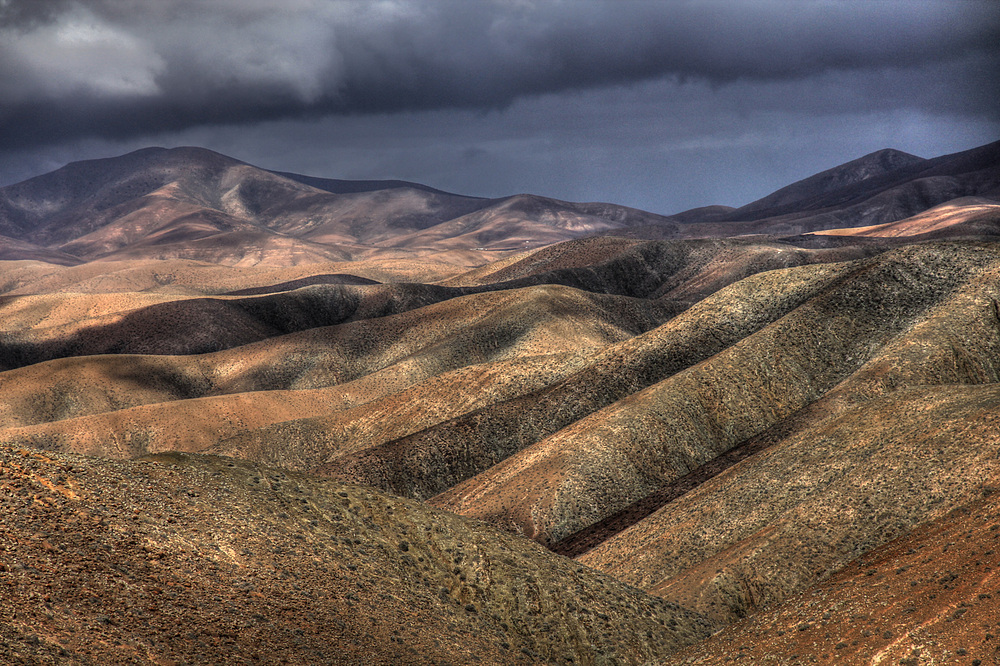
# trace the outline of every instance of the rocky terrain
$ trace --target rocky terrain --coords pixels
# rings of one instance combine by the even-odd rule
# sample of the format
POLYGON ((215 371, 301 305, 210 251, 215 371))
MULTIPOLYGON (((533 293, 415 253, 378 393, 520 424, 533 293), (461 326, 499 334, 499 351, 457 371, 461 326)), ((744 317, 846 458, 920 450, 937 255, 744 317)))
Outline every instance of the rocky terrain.
POLYGON ((0 450, 0 496, 4 509, 0 603, 0 657, 7 663, 277 663, 587 663, 654 660, 708 635, 713 625, 703 618, 522 540, 422 505, 372 491, 230 460, 167 454, 125 463, 5 448, 0 450))
POLYGON ((578 204, 525 195, 491 201, 395 181, 350 182, 270 172, 200 149, 150 149, 115 159, 80 163, 0 191, 0 628, 4 663, 722 663, 992 663, 997 660, 996 501, 1000 475, 1000 143, 930 160, 884 150, 803 180, 739 209, 709 207, 666 217, 603 204, 578 204))
POLYGON ((664 664, 742 663, 779 664, 815 659, 834 663, 922 664, 927 663, 990 664, 1000 661, 1000 605, 998 601, 996 554, 1000 552, 999 497, 994 492, 983 499, 961 507, 860 558, 809 591, 789 597, 786 601, 726 628, 708 640, 671 657, 664 664))

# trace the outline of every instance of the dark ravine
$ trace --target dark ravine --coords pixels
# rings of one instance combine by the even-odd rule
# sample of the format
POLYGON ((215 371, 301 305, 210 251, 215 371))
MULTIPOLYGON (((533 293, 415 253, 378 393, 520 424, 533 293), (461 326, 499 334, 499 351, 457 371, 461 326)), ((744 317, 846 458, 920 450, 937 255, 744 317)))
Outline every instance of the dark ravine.
POLYGON ((653 492, 623 509, 547 546, 554 553, 575 559, 648 517, 664 506, 727 470, 744 459, 761 451, 773 443, 766 437, 757 437, 732 448, 677 479, 662 486, 653 492))

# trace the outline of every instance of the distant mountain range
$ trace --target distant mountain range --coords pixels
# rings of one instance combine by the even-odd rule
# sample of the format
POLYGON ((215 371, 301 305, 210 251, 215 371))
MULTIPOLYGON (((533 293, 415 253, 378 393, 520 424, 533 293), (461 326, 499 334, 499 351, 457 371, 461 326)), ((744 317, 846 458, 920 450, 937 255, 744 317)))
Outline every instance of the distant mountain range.
MULTIPOLYGON (((268 171, 201 148, 150 148, 113 158, 72 163, 57 171, 0 189, 0 259, 36 259, 67 266, 93 260, 187 258, 215 263, 283 265, 372 257, 439 255, 447 260, 475 264, 512 252, 586 236, 610 234, 652 239, 716 237, 751 234, 790 236, 812 232, 892 223, 956 199, 976 197, 992 201, 999 199, 1000 142, 929 160, 886 149, 807 178, 738 209, 714 206, 666 216, 610 204, 565 202, 529 194, 493 199, 466 197, 403 181, 344 181, 268 171)), ((962 234, 960 227, 944 233, 962 234)))
POLYGON ((98 259, 187 258, 225 264, 256 263, 279 265, 357 258, 374 253, 391 254, 397 249, 414 253, 442 252, 465 253, 481 263, 487 252, 517 250, 621 228, 669 223, 667 218, 619 206, 568 203, 527 195, 491 200, 454 195, 420 185, 395 181, 339 181, 266 171, 207 150, 195 148, 164 149, 150 148, 116 158, 73 163, 57 171, 0 190, 0 232, 4 237, 5 258, 32 258, 66 264, 98 259))

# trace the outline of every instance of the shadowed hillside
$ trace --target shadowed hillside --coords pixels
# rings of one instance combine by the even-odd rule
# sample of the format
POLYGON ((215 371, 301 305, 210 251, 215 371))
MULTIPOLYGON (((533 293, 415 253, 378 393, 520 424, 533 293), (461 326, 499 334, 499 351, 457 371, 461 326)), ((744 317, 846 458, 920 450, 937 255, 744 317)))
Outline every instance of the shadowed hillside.
MULTIPOLYGON (((687 363, 684 369, 589 415, 582 408, 570 424, 555 423, 551 435, 524 443, 533 445, 434 500, 441 507, 515 525, 517 530, 542 541, 557 540, 625 506, 804 408, 855 372, 895 336, 924 317, 926 312, 966 281, 997 262, 995 254, 973 247, 929 246, 888 253, 852 266, 787 313, 771 310, 771 323, 704 361, 687 363)), ((480 432, 484 442, 513 428, 485 415, 478 421, 490 424, 490 433, 480 432)), ((761 294, 776 294, 784 274, 779 271, 758 276, 767 283, 761 294)), ((700 331, 711 330, 711 320, 702 320, 691 326, 700 331)), ((667 325, 701 314, 693 308, 667 325)), ((571 392, 564 400, 586 405, 571 392)))
POLYGON ((290 291, 258 296, 173 299, 153 298, 162 301, 143 307, 121 308, 119 297, 90 296, 24 297, 5 297, 0 307, 12 312, 7 325, 14 329, 1 340, 7 369, 61 357, 101 354, 197 354, 225 349, 297 331, 396 314, 462 295, 464 290, 416 284, 391 285, 314 285, 290 291), (84 301, 83 311, 93 311, 111 300, 117 311, 86 318, 78 317, 68 324, 48 315, 26 326, 18 321, 18 315, 35 318, 47 306, 65 311, 73 301, 84 301))
MULTIPOLYGON (((38 364, 4 375, 0 388, 10 406, 8 421, 40 424, 2 431, 1 437, 16 444, 123 457, 164 449, 200 450, 242 430, 328 411, 337 389, 321 394, 301 390, 338 385, 365 377, 368 394, 386 383, 397 391, 432 376, 468 365, 547 353, 581 353, 627 338, 659 323, 655 309, 621 297, 590 295, 559 287, 536 287, 531 289, 475 295, 438 304, 430 309, 306 331, 222 352, 162 361, 154 357, 112 356, 38 364), (246 391, 268 391, 257 399, 246 391), (150 403, 173 397, 175 401, 150 403), (286 396, 273 393, 291 390, 286 396)), ((297 457, 286 444, 268 454, 287 463, 297 457)), ((308 439, 308 449, 323 451, 320 440, 308 439)), ((563 371, 540 365, 539 370, 544 376, 563 371)))
POLYGON ((452 286, 507 288, 537 284, 561 284, 599 293, 613 293, 651 299, 665 299, 686 304, 693 303, 740 279, 765 271, 808 264, 844 261, 876 254, 888 248, 886 244, 850 245, 826 249, 805 249, 785 242, 764 240, 716 239, 673 241, 640 241, 611 237, 594 237, 549 246, 535 252, 502 260, 445 280, 441 283, 452 286))
POLYGON ((997 269, 970 282, 909 329, 822 400, 760 436, 766 449, 738 464, 579 558, 602 568, 614 568, 622 551, 628 551, 635 583, 669 598, 699 599, 694 607, 712 608, 714 617, 739 616, 829 574, 864 552, 993 490, 1000 478, 998 457, 997 382, 1000 377, 1000 320, 996 316, 997 269), (711 517, 702 521, 690 508, 707 495, 712 497, 711 517), (699 523, 699 531, 676 539, 674 521, 699 523), (721 542, 709 535, 720 528, 728 534, 721 542), (704 577, 709 568, 722 575, 704 577), (698 538, 698 547, 687 539, 698 538))
POLYGON ((658 328, 595 354, 585 368, 544 390, 479 411, 365 453, 356 460, 333 462, 318 472, 333 473, 343 466, 345 474, 399 493, 427 497, 490 467, 577 420, 715 354, 783 314, 834 279, 844 268, 835 265, 800 268, 793 279, 783 283, 784 291, 767 292, 756 288, 763 275, 741 281, 702 301, 658 328), (745 316, 734 320, 728 313, 737 298, 743 304, 745 316), (429 470, 427 474, 413 474, 413 470, 429 470))
POLYGON ((264 289, 266 294, 281 290, 274 287, 299 280, 307 280, 309 284, 358 284, 358 280, 337 282, 317 280, 320 275, 349 274, 359 279, 382 283, 389 282, 433 283, 468 269, 424 258, 418 260, 384 259, 362 260, 279 267, 245 266, 232 266, 185 260, 143 261, 99 261, 66 267, 34 261, 8 261, 0 263, 3 279, 0 290, 4 295, 91 294, 153 293, 192 296, 222 295, 245 289, 264 289))
POLYGON ((703 216, 687 215, 688 225, 680 231, 682 236, 723 236, 738 233, 757 233, 790 235, 827 229, 885 224, 908 218, 940 204, 967 197, 986 197, 1000 202, 1000 141, 969 150, 926 160, 893 150, 883 150, 836 167, 793 184, 761 199, 721 216, 710 210, 703 216))

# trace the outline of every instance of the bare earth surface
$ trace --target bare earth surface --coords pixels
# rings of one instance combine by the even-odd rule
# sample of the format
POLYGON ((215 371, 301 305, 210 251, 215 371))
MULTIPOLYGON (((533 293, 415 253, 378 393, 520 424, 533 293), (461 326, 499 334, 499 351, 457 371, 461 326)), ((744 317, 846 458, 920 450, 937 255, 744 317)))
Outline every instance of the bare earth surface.
POLYGON ((1000 585, 997 555, 1000 551, 1000 507, 995 493, 981 501, 957 509, 897 540, 872 551, 816 587, 737 624, 666 661, 670 664, 710 664, 715 663, 790 664, 815 659, 819 663, 919 664, 923 663, 992 664, 1000 660, 1000 585))

